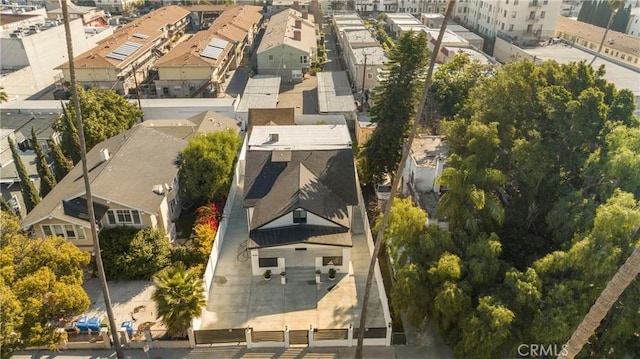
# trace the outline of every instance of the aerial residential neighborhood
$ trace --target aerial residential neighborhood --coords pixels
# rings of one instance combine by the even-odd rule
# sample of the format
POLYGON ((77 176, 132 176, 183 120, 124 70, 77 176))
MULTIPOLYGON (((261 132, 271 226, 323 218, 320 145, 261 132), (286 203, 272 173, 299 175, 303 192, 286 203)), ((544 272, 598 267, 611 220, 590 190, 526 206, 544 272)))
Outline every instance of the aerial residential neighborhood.
POLYGON ((0 351, 2 358, 64 357, 171 358, 330 358, 635 358, 640 356, 638 299, 640 262, 640 9, 638 1, 572 0, 385 0, 167 1, 101 0, 8 0, 0 4, 0 311, 0 351))

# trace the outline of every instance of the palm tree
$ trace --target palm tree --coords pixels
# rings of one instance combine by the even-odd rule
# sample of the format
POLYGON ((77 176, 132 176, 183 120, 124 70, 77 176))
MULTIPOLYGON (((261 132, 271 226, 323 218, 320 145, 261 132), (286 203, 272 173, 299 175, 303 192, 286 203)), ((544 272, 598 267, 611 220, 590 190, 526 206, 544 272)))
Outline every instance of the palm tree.
POLYGON ((485 191, 477 186, 492 188, 504 181, 503 176, 499 171, 489 169, 485 170, 485 177, 475 181, 469 177, 469 171, 462 166, 458 168, 445 168, 438 181, 449 189, 440 199, 437 206, 436 213, 439 217, 449 217, 449 227, 452 232, 464 230, 471 234, 476 232, 479 219, 485 221, 488 226, 494 223, 501 224, 504 217, 504 209, 499 199, 495 193, 485 191))
POLYGON ((157 310, 157 318, 162 320, 167 329, 167 333, 170 337, 177 338, 182 338, 186 336, 192 320, 200 316, 206 304, 203 281, 194 268, 186 269, 185 265, 181 262, 177 262, 176 264, 163 270, 156 274, 154 280, 156 288, 152 295, 152 298, 156 304, 157 310))
MULTIPOLYGON (((562 359, 566 358, 572 359, 579 353, 588 340, 593 334, 618 298, 637 276, 640 272, 640 247, 636 247, 630 256, 614 275, 587 314, 572 335, 561 354, 557 358, 562 359)), ((640 236, 640 226, 638 226, 632 235, 631 243, 635 244, 640 236)))
POLYGON ((115 348, 117 359, 125 359, 124 352, 120 344, 118 333, 115 329, 117 328, 110 297, 109 290, 102 260, 102 254, 97 229, 97 224, 88 172, 86 144, 83 127, 81 110, 75 71, 74 56, 69 17, 67 0, 62 0, 61 4, 63 15, 63 20, 69 65, 70 80, 74 104, 76 111, 76 127, 78 131, 79 141, 79 150, 81 159, 84 185, 92 240, 93 241, 96 264, 101 285, 108 319, 111 330, 111 338, 115 348))
POLYGON ((390 215, 392 204, 395 198, 402 173, 410 151, 413 140, 416 135, 428 96, 428 90, 430 86, 433 72, 436 61, 445 32, 448 20, 451 16, 457 0, 450 0, 432 53, 418 109, 415 114, 412 127, 411 132, 404 147, 403 153, 393 178, 391 190, 382 218, 381 225, 379 226, 373 251, 368 270, 367 280, 363 297, 355 358, 360 359, 363 357, 363 349, 364 335, 366 324, 367 310, 374 273, 380 249, 384 240, 384 234, 390 215))
POLYGON ((0 103, 7 102, 8 100, 8 96, 3 86, 0 86, 0 103))
POLYGON ((624 0, 608 0, 608 4, 612 11, 606 28, 600 43, 598 50, 596 54, 592 60, 589 65, 591 66, 593 64, 600 53, 609 31, 613 22, 613 20, 619 9, 624 6, 625 2, 624 0))

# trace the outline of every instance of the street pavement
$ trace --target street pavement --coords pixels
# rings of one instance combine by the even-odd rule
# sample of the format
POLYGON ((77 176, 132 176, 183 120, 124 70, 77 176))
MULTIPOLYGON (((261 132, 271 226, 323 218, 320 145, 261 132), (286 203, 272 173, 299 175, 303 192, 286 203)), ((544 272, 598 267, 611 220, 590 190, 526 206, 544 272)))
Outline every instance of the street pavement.
MULTIPOLYGON (((355 352, 355 347, 347 348, 328 347, 320 348, 294 347, 286 348, 267 348, 247 349, 243 347, 200 347, 193 349, 151 349, 147 354, 141 349, 124 349, 125 359, 247 359, 273 359, 277 358, 290 359, 341 359, 354 358, 355 352)), ((423 358, 444 359, 453 358, 448 356, 441 356, 425 347, 401 346, 393 346, 389 347, 364 347, 364 359, 419 359, 423 358)), ((68 350, 60 352, 42 350, 40 351, 24 351, 14 354, 13 359, 116 359, 115 351, 111 350, 68 350)))

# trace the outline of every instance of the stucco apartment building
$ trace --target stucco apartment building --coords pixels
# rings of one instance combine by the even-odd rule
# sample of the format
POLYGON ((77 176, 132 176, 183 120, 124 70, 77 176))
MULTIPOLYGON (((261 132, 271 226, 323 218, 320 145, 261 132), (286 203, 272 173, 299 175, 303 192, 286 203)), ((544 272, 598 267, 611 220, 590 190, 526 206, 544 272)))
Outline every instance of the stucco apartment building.
MULTIPOLYGON (((597 51, 603 36, 605 29, 586 23, 564 17, 559 17, 557 23, 555 36, 562 38, 577 46, 583 47, 592 51, 597 51)), ((601 56, 612 58, 626 64, 640 69, 640 38, 638 37, 614 31, 609 31, 601 52, 601 56)))
MULTIPOLYGON (((0 63, 2 74, 0 83, 5 89, 10 101, 23 100, 47 88, 54 83, 56 77, 61 77, 61 70, 54 69, 68 60, 65 39, 64 27, 59 21, 46 18, 46 13, 44 7, 23 13, 1 13, 0 18, 0 23, 2 30, 0 37, 0 63)), ((74 45, 74 54, 79 55, 95 45, 94 39, 85 37, 82 21, 78 19, 70 21, 71 34, 74 45)))
MULTIPOLYGON (((171 45, 171 39, 174 35, 185 28, 188 22, 189 11, 179 6, 166 6, 141 17, 117 30, 109 37, 99 42, 96 47, 74 58, 77 81, 83 86, 113 89, 122 94, 135 92, 136 83, 144 80, 158 58, 162 56, 171 45)), ((70 79, 68 62, 58 67, 63 71, 65 81, 70 79)))
MULTIPOLYGON (((83 25, 88 26, 107 26, 107 17, 104 10, 102 10, 96 7, 80 6, 73 4, 69 4, 68 8, 69 18, 72 19, 82 19, 83 25)), ((57 19, 62 21, 63 17, 63 12, 61 7, 47 12, 48 18, 57 19)))
POLYGON ((190 97, 201 96, 205 97, 214 96, 218 91, 220 84, 225 81, 227 71, 237 68, 241 63, 252 47, 262 18, 261 7, 245 5, 232 7, 224 11, 213 23, 208 29, 199 31, 187 40, 182 42, 157 61, 155 65, 158 71, 159 79, 155 81, 156 91, 159 97, 190 97))
POLYGON ((313 16, 306 11, 299 11, 292 9, 286 9, 272 16, 257 51, 257 61, 258 73, 262 75, 278 75, 285 81, 301 81, 303 77, 310 67, 312 62, 317 58, 317 40, 318 36, 317 29, 313 16))

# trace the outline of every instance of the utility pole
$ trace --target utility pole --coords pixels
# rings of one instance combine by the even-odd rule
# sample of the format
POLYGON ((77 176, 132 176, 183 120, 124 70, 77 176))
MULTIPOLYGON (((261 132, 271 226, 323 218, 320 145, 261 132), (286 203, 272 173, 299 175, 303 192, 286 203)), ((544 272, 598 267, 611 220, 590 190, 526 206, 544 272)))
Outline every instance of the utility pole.
MULTIPOLYGON (((140 94, 140 90, 137 78, 136 70, 135 65, 136 64, 132 63, 133 76, 136 90, 136 94, 138 106, 141 111, 142 111, 140 94)), ((145 116, 143 115, 142 114, 140 118, 140 122, 144 121, 143 117, 145 116)))
POLYGON ((366 72, 367 62, 367 58, 368 54, 367 53, 363 51, 364 57, 364 61, 362 79, 362 92, 361 103, 364 108, 364 102, 363 104, 364 98, 365 84, 366 72))
POLYGON ((124 352, 120 344, 114 315, 102 259, 95 214, 92 195, 88 173, 87 157, 86 152, 86 143, 84 134, 81 110, 77 88, 72 41, 67 0, 62 0, 63 20, 66 38, 67 52, 69 63, 70 80, 76 116, 76 125, 80 142, 80 150, 84 184, 86 196, 87 207, 91 232, 91 237, 93 241, 97 269, 102 288, 105 305, 109 322, 111 335, 116 353, 117 359, 125 359, 124 352))
POLYGON ((388 201, 385 206, 381 224, 379 227, 368 271, 367 279, 364 293, 358 331, 358 336, 355 359, 363 359, 363 345, 368 303, 371 290, 374 273, 380 249, 384 240, 384 234, 390 215, 392 204, 396 195, 401 176, 403 171, 415 136, 419 127, 426 102, 428 98, 429 89, 435 64, 446 29, 448 19, 452 16, 453 9, 457 0, 449 0, 446 12, 439 33, 437 40, 432 53, 420 101, 413 122, 412 129, 403 150, 401 159, 394 175, 388 201))

